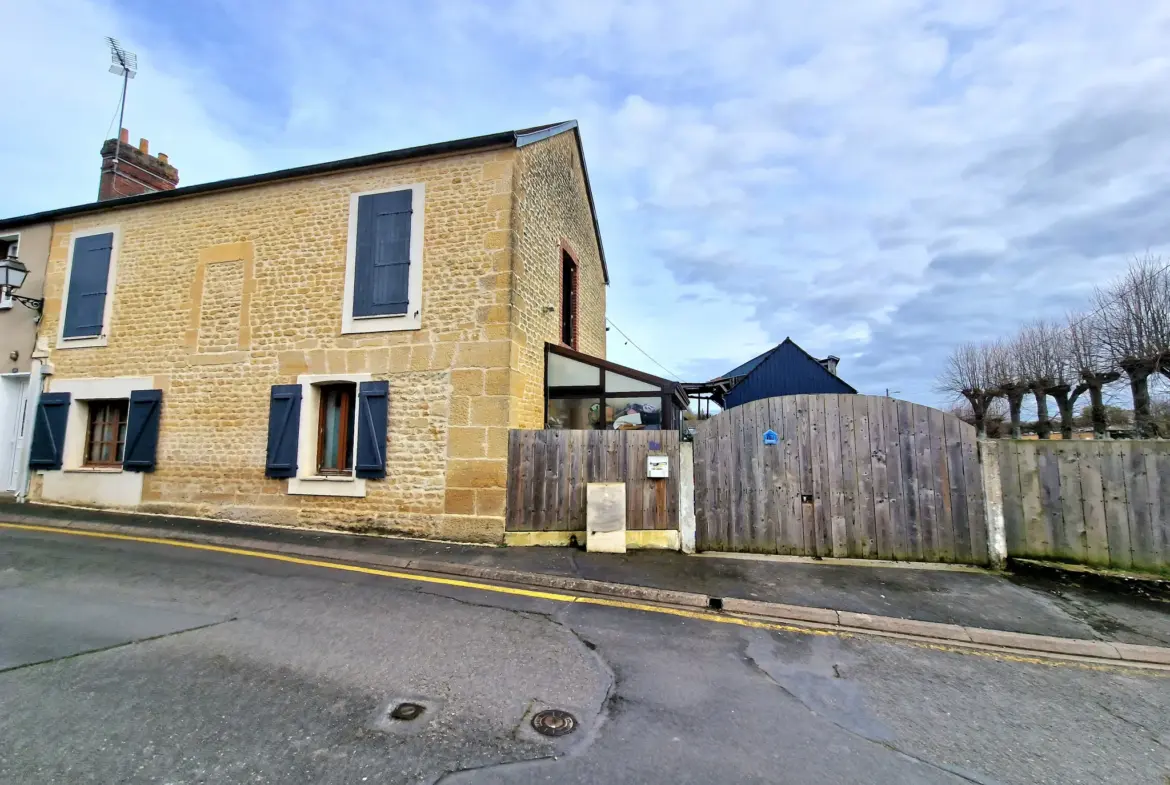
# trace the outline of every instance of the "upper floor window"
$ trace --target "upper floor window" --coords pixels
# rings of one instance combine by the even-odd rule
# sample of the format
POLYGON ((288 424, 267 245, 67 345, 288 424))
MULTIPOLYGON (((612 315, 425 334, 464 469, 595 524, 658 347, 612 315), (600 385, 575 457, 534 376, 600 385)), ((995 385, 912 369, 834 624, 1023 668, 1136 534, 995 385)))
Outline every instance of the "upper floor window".
POLYGON ((561 272, 561 344, 577 349, 578 295, 577 287, 578 279, 577 264, 567 250, 562 249, 561 272))
POLYGON ((77 346, 105 346, 112 306, 112 292, 117 254, 116 247, 117 231, 99 230, 73 235, 59 327, 59 348, 69 348, 77 346))
POLYGON ((389 191, 355 194, 351 195, 349 238, 347 252, 342 333, 362 333, 421 328, 421 300, 424 185, 419 184, 389 191))

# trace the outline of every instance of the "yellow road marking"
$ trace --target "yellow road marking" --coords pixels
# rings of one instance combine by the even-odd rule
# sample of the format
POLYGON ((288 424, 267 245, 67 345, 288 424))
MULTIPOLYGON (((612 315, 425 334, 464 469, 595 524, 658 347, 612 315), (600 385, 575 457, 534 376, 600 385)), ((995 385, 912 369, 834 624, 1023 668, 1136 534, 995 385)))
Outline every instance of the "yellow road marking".
MULTIPOLYGON (((703 621, 773 631, 850 638, 869 633, 810 627, 754 620, 737 616, 591 596, 584 596, 511 587, 465 580, 402 572, 253 550, 178 540, 0 521, 0 528, 161 545, 242 556, 404 580, 443 585, 560 602, 593 605, 662 614, 703 621)), ((916 640, 875 635, 893 641, 935 651, 988 657, 1007 662, 1114 672, 1121 670, 1130 673, 1138 672, 1144 675, 1170 677, 1170 672, 1128 668, 1121 662, 1116 665, 1023 655, 916 640)))

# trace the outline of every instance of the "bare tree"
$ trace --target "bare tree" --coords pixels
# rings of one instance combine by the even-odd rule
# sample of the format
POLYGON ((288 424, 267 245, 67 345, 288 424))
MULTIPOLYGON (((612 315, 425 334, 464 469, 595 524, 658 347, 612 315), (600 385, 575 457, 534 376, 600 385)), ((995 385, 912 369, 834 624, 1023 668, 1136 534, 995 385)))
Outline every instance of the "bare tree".
POLYGON ((1030 390, 1035 397, 1037 405, 1037 431, 1040 438, 1050 438, 1052 427, 1048 416, 1047 397, 1051 396, 1057 402, 1062 439, 1071 439, 1073 434, 1076 402, 1089 388, 1079 373, 1072 346, 1072 337, 1068 325, 1046 320, 1036 320, 1024 328, 1019 341, 1021 360, 1030 390))
MULTIPOLYGON (((1074 370, 1089 393, 1091 418, 1095 439, 1107 438, 1108 431, 1107 412, 1104 401, 1103 388, 1118 380, 1121 375, 1101 337, 1102 329, 1099 324, 1097 314, 1081 315, 1070 314, 1068 318, 1067 336, 1069 357, 1074 370)), ((1077 395, 1071 400, 1075 402, 1077 395)))
MULTIPOLYGON (((987 437, 991 439, 1007 438, 1009 434, 1005 423, 1007 408, 1006 401, 1002 398, 996 398, 991 401, 985 413, 985 421, 987 437)), ((975 424, 974 414, 971 405, 965 400, 956 400, 950 410, 950 414, 971 425, 975 424)))
POLYGON ((1062 344, 1062 327, 1045 320, 1035 320, 1022 329, 1017 340, 1019 360, 1028 389, 1035 397, 1037 420, 1036 428, 1039 439, 1049 439, 1052 430, 1047 401, 1049 390, 1061 386, 1067 361, 1062 344))
POLYGON ((1022 401, 1029 387, 1022 359, 1023 351, 1019 338, 1009 341, 998 341, 992 347, 992 360, 994 386, 1007 402, 1010 424, 1010 438, 1019 439, 1022 434, 1021 417, 1022 401))
POLYGON ((1094 292, 1094 302, 1100 325, 1100 337, 1116 364, 1128 378, 1133 400, 1135 432, 1139 438, 1157 435, 1151 419, 1149 388, 1149 377, 1170 367, 1170 274, 1160 258, 1148 255, 1132 261, 1126 274, 1109 286, 1094 292))
POLYGON ((957 347, 949 357, 937 384, 938 391, 951 393, 963 397, 971 407, 973 423, 980 438, 987 436, 986 419, 991 404, 1000 394, 995 382, 995 370, 998 348, 997 344, 968 342, 957 347))

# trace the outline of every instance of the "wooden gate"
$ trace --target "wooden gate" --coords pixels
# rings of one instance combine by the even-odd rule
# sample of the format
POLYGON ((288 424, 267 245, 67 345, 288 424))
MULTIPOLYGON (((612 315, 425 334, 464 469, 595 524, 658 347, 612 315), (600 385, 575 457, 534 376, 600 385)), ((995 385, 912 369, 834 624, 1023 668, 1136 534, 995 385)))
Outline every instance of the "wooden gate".
POLYGON ((989 561, 982 481, 974 428, 951 415, 927 407, 890 398, 858 395, 795 395, 755 401, 728 410, 699 425, 695 437, 696 540, 699 550, 752 552, 984 564, 989 561), (776 445, 765 444, 764 433, 771 430, 779 437, 776 445))

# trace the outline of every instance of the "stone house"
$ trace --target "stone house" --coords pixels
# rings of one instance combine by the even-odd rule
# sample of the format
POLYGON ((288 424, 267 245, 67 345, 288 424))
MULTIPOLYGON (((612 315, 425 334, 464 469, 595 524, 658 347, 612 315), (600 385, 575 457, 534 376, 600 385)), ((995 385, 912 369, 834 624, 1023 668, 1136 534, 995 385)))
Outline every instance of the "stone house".
POLYGON ((101 201, 0 221, 0 237, 44 226, 45 247, 20 249, 30 269, 44 256, 44 303, 38 355, 49 372, 34 415, 29 496, 35 501, 290 525, 334 527, 483 542, 503 541, 508 429, 543 427, 547 344, 604 358, 607 271, 577 125, 565 122, 180 188, 174 168, 145 144, 105 143, 102 157, 122 156, 112 169, 104 162, 101 201))

